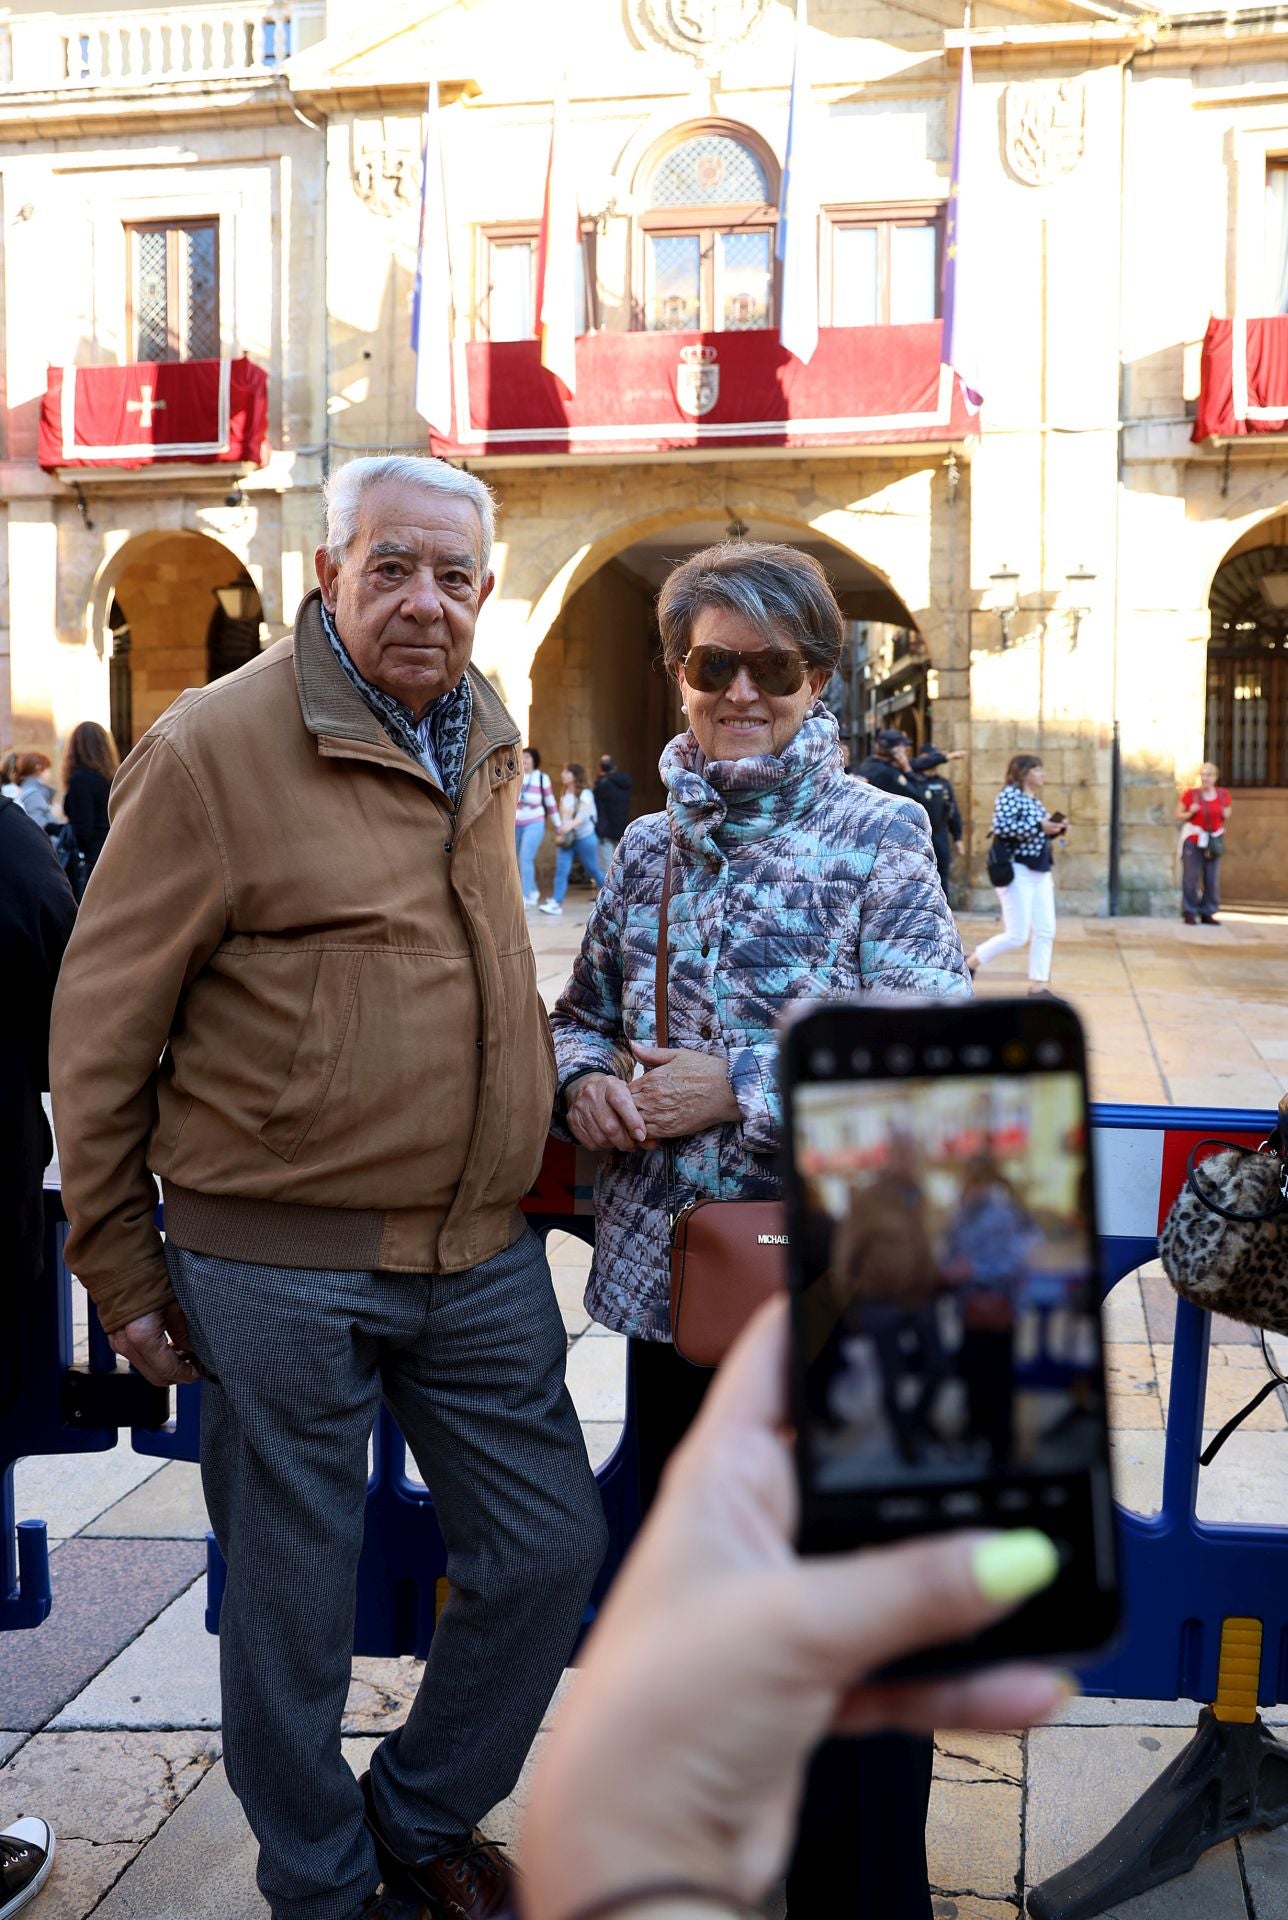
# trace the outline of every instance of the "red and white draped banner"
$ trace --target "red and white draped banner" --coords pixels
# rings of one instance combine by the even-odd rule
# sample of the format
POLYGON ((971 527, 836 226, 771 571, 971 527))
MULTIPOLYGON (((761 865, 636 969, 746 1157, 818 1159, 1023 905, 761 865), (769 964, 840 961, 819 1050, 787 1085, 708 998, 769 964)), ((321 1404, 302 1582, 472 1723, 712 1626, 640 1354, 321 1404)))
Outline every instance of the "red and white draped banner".
POLYGON ((264 465, 267 460, 267 373, 246 357, 233 359, 146 363, 124 366, 50 368, 40 418, 39 463, 46 470, 106 465, 134 468, 170 461, 264 465))
POLYGON ((1200 392, 1192 438, 1196 443, 1208 438, 1288 432, 1288 315, 1257 318, 1214 318, 1209 321, 1202 349, 1200 392))
POLYGON ((637 453, 747 446, 801 447, 960 441, 976 430, 950 371, 940 367, 940 322, 913 325, 820 330, 818 347, 807 365, 783 349, 775 329, 711 333, 601 332, 577 338, 576 396, 568 396, 541 363, 539 342, 470 343, 456 353, 454 436, 430 435, 434 452, 457 456, 637 453))

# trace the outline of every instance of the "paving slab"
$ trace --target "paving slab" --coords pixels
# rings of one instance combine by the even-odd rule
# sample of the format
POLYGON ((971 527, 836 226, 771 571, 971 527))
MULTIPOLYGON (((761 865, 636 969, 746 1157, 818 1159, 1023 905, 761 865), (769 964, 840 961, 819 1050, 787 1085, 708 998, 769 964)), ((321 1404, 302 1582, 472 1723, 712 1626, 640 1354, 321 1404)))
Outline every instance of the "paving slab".
MULTIPOLYGON (((1183 1729, 1163 1726, 1147 1732, 1131 1726, 1086 1727, 1054 1726, 1037 1729, 1028 1736, 1025 1873, 1026 1891, 1079 1858, 1105 1835, 1182 1747, 1188 1737, 1183 1729)), ((1106 1910, 1105 1920, 1247 1920, 1236 1845, 1232 1841, 1205 1854, 1189 1874, 1106 1910)))
POLYGON ((1103 1302, 1102 1313, 1104 1336, 1107 1342, 1143 1343, 1149 1339, 1138 1278, 1134 1275, 1126 1275, 1114 1286, 1103 1302))
POLYGON ((215 1764, 147 1847, 137 1854, 94 1912, 96 1920, 268 1920, 269 1910, 255 1887, 256 1844, 220 1763, 215 1764))
POLYGON ((26 1731, 0 1732, 0 1766, 3 1766, 30 1736, 26 1731))
POLYGON ((933 1773, 936 1779, 978 1783, 991 1781, 1018 1786, 1023 1784, 1024 1761, 1022 1739, 1017 1735, 962 1730, 937 1733, 933 1773))
POLYGON ((352 1678, 343 1719, 344 1734, 380 1736, 401 1725, 406 1718, 424 1672, 424 1663, 409 1656, 387 1658, 367 1657, 354 1658, 352 1678))
POLYGON ((579 1339, 569 1352, 567 1369, 567 1384, 580 1419, 589 1422, 620 1421, 624 1419, 625 1395, 626 1341, 617 1335, 604 1339, 579 1339))
POLYGON ((127 1434, 115 1447, 101 1453, 31 1456, 17 1463, 13 1472, 16 1518, 44 1518, 51 1542, 76 1535, 106 1509, 159 1471, 163 1462, 134 1452, 127 1434))
POLYGON ((995 1901, 1014 1900, 1021 1869, 1023 1796, 1021 1786, 984 1777, 978 1780, 933 1779, 927 1828, 927 1857, 932 1891, 949 1896, 966 1894, 995 1901))
POLYGON ((135 1537, 204 1539, 210 1523, 201 1486, 200 1467, 194 1463, 175 1461, 164 1464, 160 1470, 97 1517, 83 1530, 87 1537, 135 1537))
POLYGON ((54 1866, 39 1899, 39 1906, 31 1910, 34 1920, 81 1920, 98 1909, 99 1902, 126 1869, 143 1852, 143 1843, 102 1842, 96 1843, 67 1838, 55 1827, 56 1844, 54 1866))
MULTIPOLYGON (((204 1620, 206 1585, 204 1578, 191 1579, 187 1589, 59 1712, 52 1723, 55 1728, 216 1728, 220 1723, 217 1637, 206 1632, 204 1620)), ((196 1543, 147 1541, 132 1550, 144 1556, 184 1550, 197 1557, 197 1569, 204 1568, 205 1552, 196 1543)), ((121 1547, 121 1542, 86 1542, 96 1548, 121 1547)))
POLYGON ((1162 1429, 1163 1421, 1153 1347, 1146 1341, 1141 1343, 1113 1342, 1106 1344, 1105 1356, 1110 1422, 1114 1429, 1162 1429))
POLYGON ((36 1810, 52 1824, 59 1843, 77 1838, 89 1845, 142 1843, 149 1840, 195 1787, 220 1755, 218 1741, 206 1732, 147 1731, 47 1732, 35 1734, 3 1770, 0 1799, 36 1810))
POLYGON ((1257 1831, 1240 1837, 1238 1844, 1256 1920, 1288 1920, 1288 1828, 1282 1826, 1272 1831, 1257 1831))
POLYGON ((39 1629, 0 1635, 0 1720, 11 1730, 39 1728, 125 1648, 188 1586, 205 1563, 204 1548, 194 1542, 72 1539, 50 1555, 53 1610, 39 1629))
MULTIPOLYGON (((1204 1412, 1204 1425, 1217 1430, 1245 1407, 1269 1375, 1262 1360, 1260 1347, 1223 1347, 1213 1344, 1210 1353, 1204 1412), (1230 1354, 1248 1357, 1249 1365, 1230 1364, 1230 1354)), ((1273 1392, 1241 1422, 1240 1433, 1288 1431, 1282 1389, 1273 1392)), ((1171 1371, 1170 1348, 1160 1349, 1157 1368, 1159 1394, 1165 1406, 1169 1395, 1171 1371)))
POLYGON ((980 1899, 968 1894, 952 1895, 935 1895, 932 1899, 932 1913, 935 1920, 1017 1920, 1017 1908, 1012 1902, 998 1902, 980 1899))
POLYGON ((582 1431, 591 1465, 596 1471, 609 1460, 619 1444, 623 1428, 619 1421, 582 1421, 582 1431))

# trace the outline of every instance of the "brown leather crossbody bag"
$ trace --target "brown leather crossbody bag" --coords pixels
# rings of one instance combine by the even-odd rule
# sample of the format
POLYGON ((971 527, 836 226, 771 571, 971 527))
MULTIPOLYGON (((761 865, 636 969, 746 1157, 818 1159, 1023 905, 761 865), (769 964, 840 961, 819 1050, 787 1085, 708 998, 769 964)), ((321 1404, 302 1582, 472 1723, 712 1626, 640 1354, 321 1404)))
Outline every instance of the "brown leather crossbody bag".
MULTIPOLYGON (((716 1367, 758 1307, 786 1285, 786 1217, 780 1201, 697 1199, 675 1214, 673 1143, 663 1142, 668 1217, 671 1231, 670 1278, 670 1315, 673 1345, 680 1356, 696 1366, 716 1367)), ((672 862, 669 843, 664 864, 656 963, 656 1018, 658 1046, 669 1047, 668 925, 672 862)))

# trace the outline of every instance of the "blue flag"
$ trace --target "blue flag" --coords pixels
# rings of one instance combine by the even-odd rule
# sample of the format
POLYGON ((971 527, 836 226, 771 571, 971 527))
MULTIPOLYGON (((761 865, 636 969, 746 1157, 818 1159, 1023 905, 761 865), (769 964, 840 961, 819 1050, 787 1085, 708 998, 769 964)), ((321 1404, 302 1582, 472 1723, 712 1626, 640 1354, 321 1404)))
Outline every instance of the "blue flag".
POLYGON ((946 222, 943 279, 943 317, 941 361, 958 375, 966 403, 973 412, 983 403, 980 381, 978 322, 979 307, 973 281, 978 266, 969 248, 965 217, 964 177, 968 147, 972 96, 972 69, 969 43, 963 46, 949 201, 946 222))

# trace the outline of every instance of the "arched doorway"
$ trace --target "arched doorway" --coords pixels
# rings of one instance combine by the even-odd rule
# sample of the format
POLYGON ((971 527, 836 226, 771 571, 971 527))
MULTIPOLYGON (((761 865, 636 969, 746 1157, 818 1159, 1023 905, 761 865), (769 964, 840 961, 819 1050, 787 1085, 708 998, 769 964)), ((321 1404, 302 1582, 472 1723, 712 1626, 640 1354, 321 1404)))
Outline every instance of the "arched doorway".
POLYGON ((111 636, 109 675, 112 732, 124 754, 184 689, 204 685, 251 659, 259 652, 262 609, 257 588, 239 559, 219 542, 201 533, 185 531, 140 534, 120 548, 99 591, 106 594, 106 624, 111 636))
POLYGON ((881 575, 829 540, 779 521, 731 517, 694 520, 648 533, 614 553, 570 595, 553 620, 532 664, 529 739, 540 748, 546 769, 555 771, 567 759, 579 760, 593 773, 600 754, 607 751, 634 779, 634 813, 661 807, 665 796, 656 766, 663 746, 683 726, 675 684, 663 673, 654 608, 659 587, 675 565, 701 548, 731 537, 786 541, 814 554, 829 574, 846 618, 846 641, 840 666, 825 694, 856 762, 867 751, 873 732, 884 726, 901 726, 920 747, 931 736, 930 681, 927 647, 909 610, 881 575))
POLYGON ((1231 790, 1233 808, 1222 874, 1222 893, 1232 904, 1281 905, 1288 900, 1288 875, 1283 856, 1284 835, 1288 830, 1288 514, 1258 525, 1233 546, 1214 577, 1209 600, 1211 620, 1207 658, 1204 755, 1221 769, 1221 782, 1231 790))

